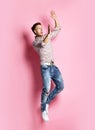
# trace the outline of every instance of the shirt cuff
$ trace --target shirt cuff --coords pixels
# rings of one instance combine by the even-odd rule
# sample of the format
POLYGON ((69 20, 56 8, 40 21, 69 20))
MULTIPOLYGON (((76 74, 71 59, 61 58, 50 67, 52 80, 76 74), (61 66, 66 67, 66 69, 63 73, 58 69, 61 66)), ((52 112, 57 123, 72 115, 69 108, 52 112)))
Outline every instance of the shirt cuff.
POLYGON ((61 30, 61 26, 57 27, 56 28, 55 26, 54 31, 61 30))

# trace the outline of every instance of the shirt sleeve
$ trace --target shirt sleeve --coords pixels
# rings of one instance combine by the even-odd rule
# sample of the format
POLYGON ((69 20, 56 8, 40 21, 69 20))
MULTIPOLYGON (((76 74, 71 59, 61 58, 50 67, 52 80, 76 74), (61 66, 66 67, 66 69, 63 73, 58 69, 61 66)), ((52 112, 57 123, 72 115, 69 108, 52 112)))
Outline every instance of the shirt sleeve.
POLYGON ((45 46, 45 44, 41 38, 36 38, 34 42, 33 40, 33 46, 36 47, 40 48, 45 46))
POLYGON ((50 37, 52 39, 54 39, 60 31, 61 29, 61 27, 55 27, 53 31, 51 32, 50 37))

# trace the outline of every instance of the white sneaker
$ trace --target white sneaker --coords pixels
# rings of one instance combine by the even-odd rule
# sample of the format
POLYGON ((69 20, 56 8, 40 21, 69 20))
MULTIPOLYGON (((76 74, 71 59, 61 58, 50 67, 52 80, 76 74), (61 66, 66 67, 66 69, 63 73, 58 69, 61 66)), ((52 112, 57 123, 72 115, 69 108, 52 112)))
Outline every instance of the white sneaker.
POLYGON ((43 113, 42 111, 42 116, 43 120, 47 122, 48 120, 49 122, 49 118, 48 115, 46 111, 44 111, 43 113))
POLYGON ((48 115, 48 112, 49 104, 46 104, 46 111, 48 115))

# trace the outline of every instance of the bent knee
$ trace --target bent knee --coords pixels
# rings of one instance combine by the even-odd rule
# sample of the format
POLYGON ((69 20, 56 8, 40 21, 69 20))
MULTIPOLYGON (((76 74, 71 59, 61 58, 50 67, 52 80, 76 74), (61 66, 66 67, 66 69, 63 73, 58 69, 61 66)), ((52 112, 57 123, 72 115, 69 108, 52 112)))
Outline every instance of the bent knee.
POLYGON ((59 91, 63 91, 64 87, 64 83, 62 82, 60 82, 58 88, 59 91))
POLYGON ((64 87, 65 86, 60 86, 59 89, 59 91, 63 91, 64 87))

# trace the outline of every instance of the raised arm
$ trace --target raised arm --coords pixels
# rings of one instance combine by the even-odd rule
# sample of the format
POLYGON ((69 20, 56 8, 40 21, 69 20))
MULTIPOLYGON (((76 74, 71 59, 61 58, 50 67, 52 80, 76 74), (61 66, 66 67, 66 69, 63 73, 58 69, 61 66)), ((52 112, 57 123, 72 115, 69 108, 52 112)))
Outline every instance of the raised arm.
POLYGON ((56 14, 54 11, 51 11, 50 14, 51 14, 51 18, 54 20, 55 24, 55 28, 59 28, 60 27, 60 23, 56 14))
POLYGON ((50 27, 50 25, 48 25, 48 31, 45 37, 44 38, 44 39, 40 37, 37 37, 33 43, 34 46, 37 47, 43 47, 44 46, 49 42, 51 30, 50 27))
POLYGON ((56 37, 60 30, 61 30, 60 23, 56 14, 54 11, 51 11, 50 14, 51 14, 51 18, 54 20, 55 24, 55 26, 52 32, 51 33, 51 37, 52 39, 56 37))

